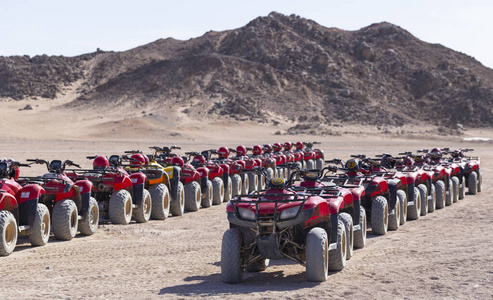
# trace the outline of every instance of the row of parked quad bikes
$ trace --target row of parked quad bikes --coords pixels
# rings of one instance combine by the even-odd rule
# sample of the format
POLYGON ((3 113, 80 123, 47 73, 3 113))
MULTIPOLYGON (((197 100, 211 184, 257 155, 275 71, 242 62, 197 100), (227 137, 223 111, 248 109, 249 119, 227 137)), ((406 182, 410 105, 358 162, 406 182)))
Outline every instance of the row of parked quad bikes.
POLYGON ((10 159, 0 160, 0 255, 9 255, 16 246, 18 234, 26 234, 33 247, 47 244, 51 232, 59 240, 70 240, 79 232, 83 235, 92 235, 101 221, 127 225, 133 219, 141 224, 151 219, 164 220, 171 214, 178 217, 186 211, 193 211, 227 202, 227 212, 230 228, 223 236, 221 255, 221 267, 223 282, 240 283, 244 269, 253 272, 265 270, 270 259, 287 258, 306 266, 307 279, 311 281, 325 281, 329 270, 341 270, 353 253, 353 248, 363 248, 366 242, 367 217, 370 221, 373 234, 381 235, 390 230, 395 230, 409 219, 414 219, 464 198, 467 188, 470 195, 481 191, 482 177, 479 158, 464 155, 473 149, 436 149, 401 153, 396 158, 387 153, 371 158, 361 155, 353 155, 346 161, 339 159, 325 160, 323 151, 312 148, 316 143, 288 143, 261 146, 211 149, 199 152, 185 152, 186 156, 179 156, 172 152, 180 147, 152 147, 153 155, 145 155, 138 151, 126 151, 125 155, 91 156, 93 169, 82 169, 72 161, 28 159, 26 164, 10 159), (35 177, 19 177, 19 167, 45 163, 49 173, 35 177))
MULTIPOLYGON (((146 156, 140 151, 127 151, 122 155, 113 155, 108 158, 103 156, 88 156, 93 162, 93 169, 81 169, 79 165, 70 160, 59 160, 29 159, 24 163, 11 159, 0 159, 0 255, 8 255, 14 251, 19 234, 26 235, 33 246, 41 246, 47 244, 51 231, 58 240, 70 240, 79 232, 83 235, 92 235, 97 229, 100 221, 118 224, 128 224, 132 218, 139 223, 144 223, 151 219, 164 220, 170 215, 180 216, 186 211, 197 211, 200 207, 204 208, 230 201, 233 195, 244 194, 265 188, 264 175, 254 168, 265 165, 269 179, 275 176, 287 176, 287 162, 297 160, 299 164, 314 168, 315 153, 311 148, 314 143, 304 143, 298 142, 294 151, 291 143, 284 144, 293 155, 279 155, 283 150, 280 144, 248 147, 239 146, 235 149, 224 147, 197 152, 185 152, 186 156, 180 156, 172 151, 181 147, 150 147, 154 153, 146 156), (45 164, 49 173, 34 177, 20 177, 20 167, 29 167, 33 164, 45 164), (230 157, 230 153, 235 153, 235 157, 230 157)), ((324 160, 318 155, 318 162, 321 167, 324 160)))

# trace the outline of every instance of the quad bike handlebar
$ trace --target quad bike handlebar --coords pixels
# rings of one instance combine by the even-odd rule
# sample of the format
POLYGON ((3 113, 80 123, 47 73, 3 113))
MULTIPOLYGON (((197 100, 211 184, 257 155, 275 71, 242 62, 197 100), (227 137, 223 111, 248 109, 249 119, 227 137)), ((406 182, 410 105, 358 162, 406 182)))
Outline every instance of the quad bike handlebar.
POLYGON ((137 153, 142 154, 143 152, 139 150, 126 150, 128 151, 124 151, 124 153, 129 154, 135 154, 137 153))

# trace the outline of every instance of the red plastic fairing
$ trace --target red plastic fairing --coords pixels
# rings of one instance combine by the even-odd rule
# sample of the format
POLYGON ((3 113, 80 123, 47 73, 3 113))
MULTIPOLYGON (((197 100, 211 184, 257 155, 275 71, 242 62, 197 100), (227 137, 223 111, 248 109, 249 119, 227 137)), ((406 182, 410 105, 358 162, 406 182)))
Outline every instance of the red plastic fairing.
POLYGON ((1 192, 0 195, 0 210, 5 210, 10 211, 15 209, 18 207, 17 200, 10 194, 5 192, 1 192))
POLYGON ((200 177, 209 177, 209 169, 205 167, 198 167, 196 170, 199 174, 200 177))
POLYGON ((16 195, 16 199, 17 199, 19 204, 31 200, 36 199, 40 197, 40 195, 45 194, 45 190, 39 185, 33 184, 28 184, 18 191, 16 195))
POLYGON ((91 182, 88 180, 80 180, 76 182, 75 181, 75 185, 79 187, 80 194, 87 193, 91 191, 93 186, 92 182, 91 182))

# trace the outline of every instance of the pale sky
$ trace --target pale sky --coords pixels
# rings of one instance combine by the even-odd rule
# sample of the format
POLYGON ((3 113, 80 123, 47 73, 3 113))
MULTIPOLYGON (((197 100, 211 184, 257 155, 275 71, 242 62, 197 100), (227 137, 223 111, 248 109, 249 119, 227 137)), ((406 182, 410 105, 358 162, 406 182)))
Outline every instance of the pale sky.
POLYGON ((98 47, 104 50, 123 51, 164 38, 171 37, 182 40, 200 36, 209 30, 220 31, 242 27, 258 16, 266 16, 273 10, 287 15, 294 14, 310 19, 326 27, 335 27, 346 30, 357 30, 376 22, 387 21, 402 27, 421 40, 431 43, 437 43, 474 57, 488 67, 493 68, 493 1, 489 0, 417 0, 411 1, 389 0, 306 0, 302 1, 280 0, 262 0, 237 1, 213 0, 204 1, 112 0, 0 0, 0 56, 21 55, 55 55, 74 56, 95 51, 98 47))

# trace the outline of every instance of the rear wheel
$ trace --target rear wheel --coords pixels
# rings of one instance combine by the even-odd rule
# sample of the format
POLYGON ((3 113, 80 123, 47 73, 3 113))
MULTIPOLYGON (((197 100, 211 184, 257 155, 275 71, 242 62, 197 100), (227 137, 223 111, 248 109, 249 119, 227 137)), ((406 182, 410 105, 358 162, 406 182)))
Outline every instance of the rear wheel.
POLYGON ((232 191, 231 189, 232 195, 232 197, 241 194, 241 190, 242 186, 241 177, 237 174, 235 174, 230 177, 232 185, 232 191))
POLYGON ((185 206, 185 200, 184 187, 182 182, 178 182, 177 187, 177 198, 175 199, 171 199, 170 210, 171 214, 174 216, 179 216, 183 215, 185 206))
POLYGON ((459 186, 459 200, 461 200, 465 198, 465 192, 466 194, 465 189, 466 191, 465 183, 465 179, 462 175, 462 181, 459 186))
POLYGON ((469 194, 474 195, 477 193, 478 183, 478 177, 476 172, 473 171, 469 174, 468 179, 468 188, 469 194))
POLYGON ((11 212, 7 211, 0 211, 0 256, 6 256, 12 253, 16 246, 18 235, 18 229, 16 220, 14 216, 11 212))
POLYGON ((254 173, 248 173, 249 181, 249 193, 251 193, 259 189, 259 177, 254 173))
POLYGON ((437 201, 436 195, 436 191, 435 184, 431 184, 430 187, 430 193, 428 201, 428 212, 434 212, 436 209, 436 199, 437 201))
POLYGON ((66 199, 55 202, 53 210, 52 219, 52 228, 55 238, 59 240, 70 240, 74 238, 77 232, 78 226, 78 214, 77 207, 74 201, 70 199, 66 199))
POLYGON ((449 177, 448 182, 448 186, 446 190, 446 194, 445 203, 446 206, 450 206, 453 202, 453 194, 452 181, 449 177))
POLYGON ((260 190, 264 190, 266 186, 265 179, 265 175, 262 173, 258 175, 258 189, 260 190))
POLYGON ((241 185, 241 194, 245 195, 248 194, 249 188, 249 179, 248 174, 244 173, 246 174, 242 174, 241 177, 242 184, 241 185))
POLYGON ((218 205, 222 203, 224 200, 224 195, 225 193, 223 181, 220 177, 216 177, 212 179, 213 199, 212 205, 218 205))
POLYGON ((420 211, 421 216, 425 216, 427 214, 428 210, 428 205, 427 186, 423 184, 419 184, 417 188, 419 192, 420 196, 421 204, 421 213, 420 211))
POLYGON ((152 210, 152 202, 150 194, 148 190, 147 189, 143 189, 143 193, 142 200, 137 209, 133 211, 133 215, 134 219, 137 223, 145 223, 150 219, 152 210))
POLYGON ((347 247, 346 252, 346 259, 349 260, 353 255, 354 240, 354 236, 353 219, 351 215, 347 213, 341 213, 340 215, 340 219, 344 224, 347 238, 346 243, 347 247))
POLYGON ((397 201, 401 202, 400 203, 401 212, 400 215, 400 225, 402 225, 406 223, 407 219, 408 205, 408 201, 406 193, 402 190, 398 190, 396 193, 397 197, 397 201))
POLYGON ((266 169, 266 171, 268 175, 267 181, 269 179, 271 179, 275 177, 275 173, 273 169, 269 167, 269 168, 266 169))
POLYGON ((201 204, 203 208, 207 208, 213 205, 213 189, 212 182, 209 180, 207 180, 206 188, 202 191, 202 195, 201 204))
POLYGON ((153 185, 149 188, 149 191, 152 203, 151 218, 155 220, 164 220, 169 217, 170 207, 170 197, 168 187, 162 183, 157 184, 153 185))
POLYGON ((114 191, 109 201, 109 215, 110 221, 114 224, 129 224, 131 220, 132 214, 132 200, 131 196, 129 192, 125 190, 114 191))
POLYGON ((32 246, 43 246, 48 242, 51 228, 50 224, 51 224, 50 216, 48 208, 43 203, 38 203, 36 211, 34 218, 33 226, 29 229, 27 235, 30 242, 32 246))
POLYGON ((335 271, 339 271, 343 269, 346 264, 347 244, 347 237, 344 224, 341 220, 339 220, 337 230, 337 244, 335 249, 329 251, 329 265, 328 270, 335 271))
POLYGON ((307 235, 306 240, 306 273, 308 281, 319 282, 327 281, 329 262, 329 243, 327 234, 325 230, 321 228, 317 227, 310 230, 307 235))
POLYGON ((89 201, 89 206, 87 210, 80 220, 79 221, 78 225, 80 233, 84 235, 90 235, 94 234, 98 227, 99 223, 99 207, 97 202, 95 198, 91 197, 89 201))
POLYGON ((482 172, 478 170, 478 183, 477 192, 481 192, 482 190, 482 172))
POLYGON ((388 221, 388 230, 390 231, 394 231, 398 229, 400 224, 401 218, 400 216, 401 212, 401 202, 399 198, 400 197, 397 197, 395 205, 395 207, 392 214, 389 214, 388 221))
POLYGON ((445 191, 445 185, 443 181, 439 180, 435 183, 436 199, 436 209, 440 209, 444 207, 445 205, 445 196, 446 198, 445 191))
POLYGON ((200 185, 197 181, 192 181, 185 184, 185 210, 191 212, 196 211, 200 208, 201 202, 201 190, 200 185))
POLYGON ((383 235, 387 232, 388 226, 388 209, 387 200, 382 196, 378 196, 373 200, 372 204, 371 217, 372 233, 376 235, 383 235))
POLYGON ((408 219, 413 220, 418 220, 421 212, 421 199, 419 191, 415 186, 414 190, 413 199, 414 204, 413 205, 408 207, 408 219))
POLYGON ((362 248, 366 245, 367 225, 366 213, 365 209, 361 205, 360 210, 360 215, 359 220, 360 230, 355 230, 354 233, 354 239, 353 243, 355 248, 362 248))
POLYGON ((242 236, 241 232, 236 228, 231 228, 226 231, 223 236, 222 242, 221 253, 221 271, 222 281, 226 283, 239 283, 242 279, 243 269, 241 266, 242 262, 241 258, 242 236))
POLYGON ((458 202, 459 198, 459 184, 460 186, 459 179, 455 176, 454 176, 451 178, 452 184, 453 197, 452 199, 454 203, 458 202))

